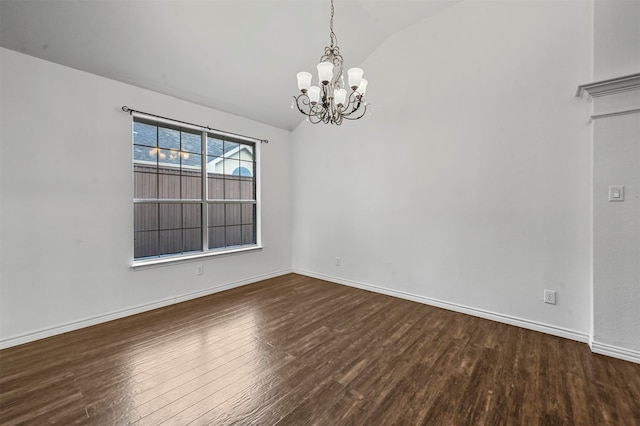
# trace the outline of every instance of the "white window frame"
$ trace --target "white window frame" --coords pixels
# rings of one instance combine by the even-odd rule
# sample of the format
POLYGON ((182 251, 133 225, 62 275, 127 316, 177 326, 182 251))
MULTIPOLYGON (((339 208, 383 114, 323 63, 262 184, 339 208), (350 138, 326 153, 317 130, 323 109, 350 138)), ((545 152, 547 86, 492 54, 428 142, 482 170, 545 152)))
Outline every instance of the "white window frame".
MULTIPOLYGON (((171 254, 137 260, 132 256, 133 260, 131 264, 132 268, 139 269, 170 264, 180 262, 191 261, 208 257, 253 251, 262 249, 261 192, 261 140, 212 129, 137 112, 132 112, 132 138, 131 142, 133 148, 133 129, 135 118, 139 118, 158 123, 200 132, 203 138, 202 199, 198 202, 205 205, 210 204, 229 202, 243 203, 243 200, 220 200, 212 201, 207 199, 207 177, 206 162, 207 156, 206 139, 208 135, 223 138, 229 138, 235 141, 246 141, 254 144, 255 171, 255 211, 256 243, 251 245, 237 247, 208 249, 208 214, 202 213, 202 251, 184 254, 171 254)), ((183 200, 170 200, 158 199, 159 203, 184 202, 183 200)), ((132 171, 132 198, 134 205, 136 202, 133 189, 134 174, 132 171)), ((132 155, 132 165, 134 160, 132 155)))

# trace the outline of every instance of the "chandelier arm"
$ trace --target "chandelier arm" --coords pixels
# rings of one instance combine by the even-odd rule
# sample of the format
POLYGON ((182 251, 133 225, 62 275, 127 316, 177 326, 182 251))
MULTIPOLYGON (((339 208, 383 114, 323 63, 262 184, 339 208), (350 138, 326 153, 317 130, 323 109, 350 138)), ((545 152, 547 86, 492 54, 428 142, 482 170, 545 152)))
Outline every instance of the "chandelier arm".
POLYGON ((307 116, 312 124, 316 124, 320 123, 341 125, 344 119, 351 120, 356 120, 361 118, 366 114, 367 104, 357 92, 352 92, 348 98, 347 104, 340 108, 331 101, 332 97, 329 96, 330 88, 323 89, 323 98, 322 103, 317 103, 316 105, 312 105, 307 94, 302 94, 293 97, 296 102, 296 106, 301 113, 307 116))
POLYGON ((315 116, 309 116, 308 121, 313 124, 318 124, 324 121, 320 118, 315 116), (314 121, 314 118, 318 120, 316 121, 314 121))
POLYGON ((296 97, 297 96, 292 97, 294 98, 296 102, 296 106, 301 113, 307 115, 309 115, 301 108, 300 103, 300 99, 303 98, 302 100, 302 104, 305 105, 310 106, 309 97, 305 94, 301 94, 296 97))
POLYGON ((316 117, 322 117, 326 114, 326 110, 322 105, 316 104, 314 107, 313 105, 310 111, 311 115, 315 116, 316 117))
POLYGON ((358 109, 356 109, 347 114, 343 114, 343 118, 349 120, 357 120, 363 117, 366 113, 367 108, 367 104, 363 102, 363 106, 362 108, 358 107, 358 109), (360 112, 361 113, 357 115, 352 117, 351 115, 359 110, 360 112))
POLYGON ((358 110, 362 101, 361 97, 358 95, 356 95, 357 91, 353 91, 346 99, 346 104, 343 105, 342 111, 342 115, 349 115, 353 113, 358 110))
POLYGON ((366 103, 364 99, 362 98, 355 98, 351 104, 351 109, 347 115, 353 113, 357 111, 364 105, 366 106, 366 103))
POLYGON ((334 123, 337 125, 341 125, 343 120, 343 115, 344 107, 336 106, 336 113, 334 119, 334 123))
POLYGON ((331 108, 330 113, 333 122, 336 122, 337 119, 340 115, 340 108, 334 103, 336 102, 331 102, 330 105, 331 108))
POLYGON ((319 105, 312 105, 307 95, 305 94, 301 94, 296 99, 296 105, 299 111, 303 114, 309 116, 307 117, 317 116, 322 112, 318 110, 319 105), (303 109, 304 107, 308 109, 308 112, 303 109), (300 103, 304 106, 301 108, 300 103))

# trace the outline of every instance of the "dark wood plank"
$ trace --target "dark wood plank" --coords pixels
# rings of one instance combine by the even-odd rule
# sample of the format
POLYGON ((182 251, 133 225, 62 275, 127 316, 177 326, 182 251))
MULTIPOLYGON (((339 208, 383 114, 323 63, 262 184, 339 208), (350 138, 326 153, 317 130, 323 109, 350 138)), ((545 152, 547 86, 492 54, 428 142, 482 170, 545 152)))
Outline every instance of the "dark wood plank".
POLYGON ((0 351, 0 424, 77 424, 98 425, 145 424, 350 425, 403 425, 436 424, 441 425, 516 424, 640 425, 640 365, 593 354, 585 344, 298 275, 292 274, 0 351))

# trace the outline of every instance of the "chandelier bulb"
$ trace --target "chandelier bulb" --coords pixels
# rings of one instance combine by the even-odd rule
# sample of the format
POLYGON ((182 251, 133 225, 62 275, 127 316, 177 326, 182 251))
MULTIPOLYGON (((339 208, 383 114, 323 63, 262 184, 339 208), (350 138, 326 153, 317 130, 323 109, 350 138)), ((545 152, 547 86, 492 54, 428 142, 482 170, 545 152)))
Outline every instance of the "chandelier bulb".
POLYGON ((312 105, 316 105, 320 98, 320 87, 316 86, 311 86, 309 90, 309 91, 308 95, 312 105))
POLYGON ((329 62, 322 62, 317 65, 318 76, 323 85, 327 85, 333 76, 333 67, 334 69, 333 63, 329 62))
POLYGON ((335 102, 340 107, 344 106, 346 99, 346 90, 344 89, 339 89, 334 92, 335 102))
POLYGON ((364 71, 360 68, 352 68, 348 70, 348 76, 349 86, 353 89, 351 90, 355 90, 361 85, 363 73, 364 71))
POLYGON ((297 75, 298 88, 302 93, 306 93, 310 86, 312 77, 311 73, 307 72, 299 72, 297 75))

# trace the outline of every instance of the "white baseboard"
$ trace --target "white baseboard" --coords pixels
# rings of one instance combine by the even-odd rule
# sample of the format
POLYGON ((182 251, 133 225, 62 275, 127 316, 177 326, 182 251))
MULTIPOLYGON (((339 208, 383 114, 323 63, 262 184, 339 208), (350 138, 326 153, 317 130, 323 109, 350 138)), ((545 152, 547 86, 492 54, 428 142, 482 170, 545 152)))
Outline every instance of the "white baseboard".
POLYGON ((0 350, 75 330, 122 318, 144 312, 201 297, 264 280, 288 274, 294 273, 395 297, 495 321, 573 340, 589 344, 593 353, 604 355, 640 364, 640 352, 594 341, 589 334, 485 310, 381 287, 299 269, 285 269, 211 287, 203 290, 161 300, 57 326, 7 338, 0 339, 0 350))
POLYGON ((612 357, 640 364, 640 352, 602 343, 591 341, 590 346, 593 353, 595 353, 612 357))
POLYGON ((185 294, 137 306, 92 317, 81 320, 20 335, 0 339, 0 350, 75 330, 122 318, 144 312, 190 300, 264 280, 284 275, 292 272, 292 269, 285 269, 240 280, 219 285, 195 292, 185 294))
POLYGON ((507 315, 431 298, 363 283, 298 269, 293 268, 293 272, 299 274, 357 288, 412 301, 470 315, 540 332, 573 340, 585 343, 589 343, 589 334, 551 325, 507 315))

